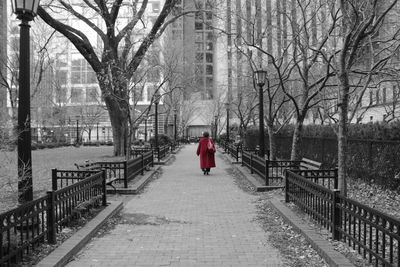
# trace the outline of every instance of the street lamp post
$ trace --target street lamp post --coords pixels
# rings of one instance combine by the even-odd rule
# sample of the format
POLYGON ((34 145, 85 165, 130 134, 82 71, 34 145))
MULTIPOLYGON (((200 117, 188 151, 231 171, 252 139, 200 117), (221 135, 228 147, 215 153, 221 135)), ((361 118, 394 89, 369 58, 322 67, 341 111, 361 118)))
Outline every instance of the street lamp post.
POLYGON ((154 96, 155 112, 155 147, 157 151, 157 156, 159 162, 160 159, 159 155, 158 134, 158 106, 160 99, 160 93, 157 91, 154 96))
POLYGON ((215 132, 214 139, 216 140, 217 139, 217 135, 218 123, 218 116, 216 115, 214 116, 215 120, 215 130, 214 128, 215 132))
POLYGON ((227 116, 226 121, 226 141, 228 145, 229 142, 229 138, 230 140, 229 133, 229 112, 230 114, 229 105, 230 105, 228 101, 226 104, 225 102, 227 116))
POLYGON ((176 143, 177 139, 177 110, 175 107, 174 112, 174 140, 176 143))
POLYGON ((144 132, 145 138, 145 142, 147 142, 147 122, 148 118, 146 116, 145 121, 145 134, 144 132))
POLYGON ((259 156, 264 158, 265 157, 264 136, 264 120, 263 99, 263 87, 267 78, 267 71, 263 70, 258 70, 256 71, 255 72, 255 76, 256 82, 259 87, 259 156))
POLYGON ((22 204, 33 199, 32 163, 31 144, 30 110, 30 28, 29 21, 33 20, 37 13, 37 9, 39 4, 39 0, 12 0, 12 7, 13 11, 21 21, 20 28, 20 52, 19 65, 18 116, 18 139, 17 143, 18 157, 18 200, 19 204, 22 204))
POLYGON ((80 141, 79 140, 79 116, 76 116, 76 145, 79 145, 80 141))

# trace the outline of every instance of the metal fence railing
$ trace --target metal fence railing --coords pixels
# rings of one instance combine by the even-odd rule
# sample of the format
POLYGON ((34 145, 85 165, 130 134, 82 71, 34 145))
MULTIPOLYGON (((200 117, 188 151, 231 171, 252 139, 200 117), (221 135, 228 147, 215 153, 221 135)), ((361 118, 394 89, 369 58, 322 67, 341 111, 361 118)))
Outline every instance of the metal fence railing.
POLYGON ((91 205, 101 204, 106 206, 105 175, 105 171, 95 173, 91 172, 86 176, 82 174, 83 179, 60 189, 47 192, 47 195, 23 204, 21 206, 0 214, 0 266, 14 266, 21 262, 26 255, 31 254, 33 250, 41 244, 47 242, 52 244, 56 243, 56 234, 70 222, 75 219, 74 215, 75 209, 84 203, 90 202, 91 205))
POLYGON ((309 215, 313 219, 322 226, 330 231, 334 240, 341 240, 345 242, 361 255, 376 266, 400 266, 400 222, 399 220, 344 196, 340 195, 340 191, 336 189, 332 190, 322 185, 313 182, 306 173, 287 170, 285 182, 285 198, 286 202, 293 202, 309 215))

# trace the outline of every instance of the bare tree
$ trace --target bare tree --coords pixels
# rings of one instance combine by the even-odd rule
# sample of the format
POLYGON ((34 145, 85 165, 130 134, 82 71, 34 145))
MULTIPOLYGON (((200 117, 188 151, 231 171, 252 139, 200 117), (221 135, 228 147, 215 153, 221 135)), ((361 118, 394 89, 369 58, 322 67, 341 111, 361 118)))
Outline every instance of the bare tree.
POLYGON ((148 5, 148 0, 140 1, 136 0, 131 2, 120 0, 109 1, 101 0, 93 2, 85 1, 76 5, 69 1, 60 0, 56 1, 48 1, 41 4, 38 11, 39 16, 48 24, 67 38, 71 42, 87 61, 97 75, 101 93, 107 107, 113 131, 114 141, 114 155, 123 155, 126 151, 126 142, 128 134, 129 98, 129 81, 141 63, 146 53, 155 40, 163 33, 165 29, 175 18, 166 21, 167 17, 174 9, 177 0, 166 0, 164 5, 156 20, 150 25, 142 25, 146 20, 144 15, 148 5), (89 27, 101 42, 101 50, 90 41, 89 37, 80 29, 79 25, 72 26, 57 18, 58 12, 72 17, 89 27), (135 32, 142 31, 149 26, 148 32, 144 33, 142 40, 135 36, 135 32), (94 22, 94 17, 102 21, 98 24, 94 22), (101 24, 105 24, 106 28, 100 28, 101 24))
POLYGON ((399 42, 398 37, 398 28, 388 34, 379 35, 383 30, 382 25, 390 12, 397 8, 398 0, 393 0, 388 2, 377 0, 369 1, 365 0, 361 1, 341 0, 339 3, 339 7, 342 14, 342 18, 339 24, 341 35, 341 43, 336 61, 337 71, 337 78, 339 82, 339 118, 338 141, 338 164, 339 188, 342 194, 346 195, 347 191, 346 179, 347 175, 347 146, 348 130, 350 105, 350 97, 352 85, 354 80, 363 79, 363 88, 367 88, 376 75, 381 74, 381 70, 386 67, 393 54, 392 52, 398 49, 399 42), (369 49, 365 45, 370 38, 375 41, 377 49, 369 49), (366 57, 370 60, 369 64, 359 61, 366 57), (360 51, 364 52, 368 49, 366 55, 361 56, 360 51))

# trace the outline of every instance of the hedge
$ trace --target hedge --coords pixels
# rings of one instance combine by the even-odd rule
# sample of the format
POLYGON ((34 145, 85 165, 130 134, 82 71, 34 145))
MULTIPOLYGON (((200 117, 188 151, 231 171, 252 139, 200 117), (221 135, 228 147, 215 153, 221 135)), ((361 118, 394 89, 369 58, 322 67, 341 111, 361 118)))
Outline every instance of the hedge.
MULTIPOLYGON (((387 188, 394 189, 400 189, 400 124, 397 122, 392 124, 375 123, 351 125, 349 130, 348 151, 348 158, 347 160, 349 177, 379 184, 387 188)), ((312 125, 308 125, 304 127, 302 142, 300 146, 300 155, 323 163, 323 168, 333 168, 337 166, 337 138, 331 126, 312 125)), ((293 130, 294 126, 289 126, 284 129, 282 133, 276 136, 277 142, 277 158, 286 159, 290 158, 293 130)), ((255 144, 258 144, 258 130, 253 129, 246 134, 245 144, 250 147, 255 144)), ((266 148, 269 145, 267 135, 266 137, 266 148)))

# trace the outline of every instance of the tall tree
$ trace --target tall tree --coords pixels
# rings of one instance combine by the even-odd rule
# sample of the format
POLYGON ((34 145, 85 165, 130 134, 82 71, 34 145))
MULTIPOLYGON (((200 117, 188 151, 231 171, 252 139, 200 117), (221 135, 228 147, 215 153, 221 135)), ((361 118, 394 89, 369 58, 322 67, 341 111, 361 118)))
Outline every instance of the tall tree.
POLYGON ((129 82, 142 61, 146 53, 155 40, 163 33, 165 29, 176 18, 166 21, 167 17, 174 9, 177 0, 166 0, 164 5, 156 20, 155 20, 147 33, 142 24, 145 20, 145 13, 148 8, 148 0, 141 1, 137 0, 132 1, 116 0, 112 1, 104 0, 89 1, 85 0, 76 5, 73 1, 61 0, 49 1, 40 4, 38 15, 49 25, 68 39, 84 57, 97 75, 101 93, 110 117, 114 140, 114 155, 123 155, 126 151, 128 133, 129 101, 129 82), (100 47, 90 42, 89 34, 82 31, 80 25, 71 25, 59 18, 60 14, 65 14, 64 18, 71 17, 89 27, 96 36, 101 43, 100 47), (142 39, 138 38, 137 32, 145 32, 142 39), (92 18, 98 18, 102 22, 96 23, 92 18))
POLYGON ((363 76, 367 78, 363 84, 364 88, 367 88, 373 76, 379 75, 379 71, 390 59, 394 51, 398 50, 399 40, 398 29, 388 34, 382 33, 382 26, 387 15, 394 9, 398 2, 398 0, 385 1, 381 0, 342 0, 339 2, 342 15, 342 19, 339 23, 341 34, 341 43, 336 61, 337 69, 337 76, 339 83, 339 95, 338 99, 339 103, 338 156, 338 166, 339 188, 342 194, 346 195, 347 191, 346 181, 347 173, 347 145, 349 117, 349 113, 350 109, 349 104, 352 85, 357 76, 363 76), (366 42, 370 39, 375 39, 375 46, 371 49, 365 46, 366 42), (363 60, 365 56, 370 60, 370 64, 364 64, 359 60, 363 60), (368 49, 366 54, 362 55, 359 54, 366 49, 368 49), (375 47, 379 49, 372 49, 375 47))

